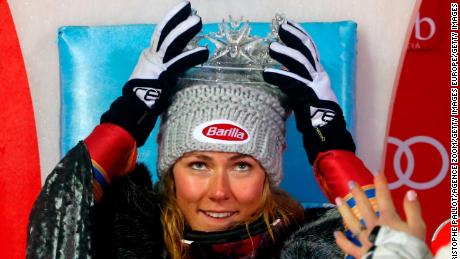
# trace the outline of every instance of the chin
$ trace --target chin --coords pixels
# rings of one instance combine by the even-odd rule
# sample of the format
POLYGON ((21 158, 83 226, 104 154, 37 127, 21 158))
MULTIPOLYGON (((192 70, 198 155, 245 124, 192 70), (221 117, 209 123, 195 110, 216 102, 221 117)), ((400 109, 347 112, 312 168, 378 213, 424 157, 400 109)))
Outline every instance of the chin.
POLYGON ((200 224, 195 227, 193 227, 191 228, 195 231, 212 232, 214 232, 223 231, 228 230, 238 225, 238 223, 232 222, 228 222, 230 223, 226 223, 218 224, 214 223, 200 224))
POLYGON ((198 224, 190 224, 190 225, 194 231, 212 232, 223 231, 231 229, 237 226, 242 224, 241 221, 235 220, 237 219, 227 220, 212 219, 205 218, 202 222, 198 222, 198 224))

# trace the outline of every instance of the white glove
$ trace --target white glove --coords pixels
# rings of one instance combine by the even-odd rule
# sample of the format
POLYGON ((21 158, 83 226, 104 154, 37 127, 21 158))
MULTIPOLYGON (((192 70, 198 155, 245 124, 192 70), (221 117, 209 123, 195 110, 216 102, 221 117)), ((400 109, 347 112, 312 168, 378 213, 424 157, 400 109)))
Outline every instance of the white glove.
POLYGON ((310 161, 313 164, 319 152, 324 152, 337 149, 355 152, 355 145, 350 133, 346 130, 346 125, 342 110, 338 104, 327 73, 323 68, 319 60, 319 53, 313 41, 306 31, 298 24, 292 21, 287 21, 279 27, 278 35, 285 46, 277 42, 270 44, 269 55, 283 65, 287 70, 271 68, 265 69, 263 73, 264 80, 279 87, 288 97, 295 115, 297 128, 303 135, 304 146, 310 161))
POLYGON ((208 48, 200 47, 183 52, 184 48, 195 35, 200 32, 202 25, 200 17, 192 14, 191 4, 185 0, 171 10, 156 28, 151 41, 151 46, 143 51, 129 80, 123 88, 121 96, 113 102, 108 111, 101 116, 101 124, 106 122, 118 125, 128 131, 136 140, 138 147, 143 145, 154 127, 158 116, 167 108, 172 89, 179 74, 196 65, 203 63, 208 59, 209 53, 208 48))
MULTIPOLYGON (((286 67, 289 71, 270 68, 264 71, 265 75, 272 78, 272 83, 280 86, 281 89, 287 88, 287 82, 294 80, 301 82, 305 88, 309 88, 313 91, 304 92, 309 101, 311 121, 313 127, 320 127, 325 125, 334 117, 337 112, 336 108, 341 109, 337 106, 333 108, 329 107, 328 102, 320 102, 323 101, 330 101, 337 104, 337 99, 331 87, 329 76, 322 66, 319 59, 319 54, 313 41, 307 32, 298 23, 291 21, 287 21, 280 26, 278 34, 285 45, 275 42, 270 45, 269 50, 270 56, 278 61, 286 67)), ((305 99, 301 101, 306 105, 305 99)))
POLYGON ((204 47, 198 47, 194 49, 182 52, 185 47, 194 36, 201 31, 202 25, 201 19, 199 16, 192 14, 190 2, 183 1, 168 12, 164 19, 158 24, 152 37, 150 47, 143 51, 133 72, 130 79, 141 79, 156 80, 152 83, 152 87, 138 86, 132 89, 140 99, 150 108, 155 104, 165 86, 163 81, 164 77, 175 78, 179 74, 190 68, 207 60, 209 53, 208 49, 204 47))

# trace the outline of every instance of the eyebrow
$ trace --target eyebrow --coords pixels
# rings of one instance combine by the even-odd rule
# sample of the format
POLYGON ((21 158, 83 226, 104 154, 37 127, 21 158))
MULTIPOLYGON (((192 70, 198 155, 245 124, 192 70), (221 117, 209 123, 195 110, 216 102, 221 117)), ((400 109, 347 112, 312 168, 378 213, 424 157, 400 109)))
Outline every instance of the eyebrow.
POLYGON ((211 157, 206 155, 200 154, 191 154, 186 157, 193 157, 203 160, 207 161, 211 161, 212 159, 211 157))
POLYGON ((232 156, 228 159, 231 160, 237 160, 243 158, 251 157, 250 155, 242 154, 237 154, 232 156))

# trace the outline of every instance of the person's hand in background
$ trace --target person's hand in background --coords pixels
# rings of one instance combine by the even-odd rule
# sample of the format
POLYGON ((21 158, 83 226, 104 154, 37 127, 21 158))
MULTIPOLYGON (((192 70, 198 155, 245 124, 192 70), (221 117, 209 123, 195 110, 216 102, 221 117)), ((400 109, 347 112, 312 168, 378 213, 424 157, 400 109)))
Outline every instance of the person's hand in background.
POLYGON ((335 232, 336 241, 337 245, 347 254, 357 258, 392 258, 396 259, 401 258, 407 259, 412 258, 430 258, 432 257, 425 242, 426 228, 424 221, 421 215, 421 209, 416 192, 410 189, 406 194, 404 200, 404 209, 406 216, 406 221, 402 220, 396 211, 384 174, 381 173, 374 177, 374 182, 376 193, 376 200, 379 213, 375 212, 369 200, 366 196, 362 189, 353 182, 349 183, 350 189, 364 222, 358 220, 346 202, 341 198, 337 198, 336 202, 338 209, 342 216, 345 226, 350 230, 353 235, 362 245, 358 245, 349 240, 343 232, 335 232))

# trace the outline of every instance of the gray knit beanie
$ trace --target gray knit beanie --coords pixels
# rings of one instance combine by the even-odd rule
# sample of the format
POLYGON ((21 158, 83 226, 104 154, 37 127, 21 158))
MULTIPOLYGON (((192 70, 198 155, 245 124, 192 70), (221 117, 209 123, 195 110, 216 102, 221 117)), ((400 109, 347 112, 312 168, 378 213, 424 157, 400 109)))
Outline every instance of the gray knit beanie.
POLYGON ((285 124, 288 114, 283 104, 282 94, 279 90, 267 85, 258 86, 232 82, 215 82, 197 81, 184 87, 175 94, 167 111, 163 114, 158 139, 158 173, 160 177, 170 169, 179 158, 189 151, 208 151, 235 152, 251 156, 260 162, 273 184, 278 185, 282 178, 282 155, 285 145, 285 124))

